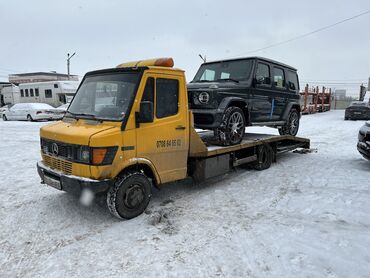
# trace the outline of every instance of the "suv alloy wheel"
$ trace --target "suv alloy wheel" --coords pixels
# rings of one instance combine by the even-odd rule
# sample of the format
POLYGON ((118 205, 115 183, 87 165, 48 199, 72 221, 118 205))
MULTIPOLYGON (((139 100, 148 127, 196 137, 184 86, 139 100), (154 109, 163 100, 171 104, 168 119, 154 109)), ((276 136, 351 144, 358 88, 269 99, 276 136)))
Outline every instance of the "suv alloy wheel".
POLYGON ((299 114, 296 109, 292 109, 289 114, 287 121, 285 124, 285 125, 278 129, 280 135, 290 135, 294 136, 298 133, 299 125, 299 114))
POLYGON ((226 109, 220 127, 215 130, 215 136, 220 144, 225 145, 232 145, 239 144, 242 140, 244 136, 245 132, 246 123, 243 111, 238 107, 233 106, 226 109))

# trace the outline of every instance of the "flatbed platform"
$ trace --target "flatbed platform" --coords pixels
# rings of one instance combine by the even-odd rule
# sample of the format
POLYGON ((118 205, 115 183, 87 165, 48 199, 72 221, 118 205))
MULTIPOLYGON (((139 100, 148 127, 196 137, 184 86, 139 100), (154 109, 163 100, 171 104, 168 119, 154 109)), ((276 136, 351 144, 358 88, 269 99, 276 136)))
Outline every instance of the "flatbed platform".
POLYGON ((198 139, 195 138, 197 134, 201 142, 195 142, 196 147, 191 151, 189 156, 195 158, 203 158, 210 157, 233 152, 248 148, 249 148, 264 144, 273 144, 276 149, 276 153, 281 153, 293 150, 297 148, 303 148, 310 149, 310 140, 306 138, 299 137, 287 135, 274 135, 266 134, 250 133, 246 133, 241 143, 236 145, 229 146, 225 146, 217 145, 212 131, 205 131, 197 132, 193 130, 196 134, 192 134, 192 144, 198 139))

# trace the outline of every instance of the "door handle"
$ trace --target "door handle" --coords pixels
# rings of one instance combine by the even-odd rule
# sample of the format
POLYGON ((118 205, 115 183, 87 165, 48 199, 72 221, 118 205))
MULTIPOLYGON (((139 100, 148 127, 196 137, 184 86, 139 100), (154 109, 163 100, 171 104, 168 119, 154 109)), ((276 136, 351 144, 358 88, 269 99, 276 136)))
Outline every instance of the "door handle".
POLYGON ((179 130, 184 130, 187 128, 184 126, 178 125, 180 126, 178 126, 174 129, 179 130))

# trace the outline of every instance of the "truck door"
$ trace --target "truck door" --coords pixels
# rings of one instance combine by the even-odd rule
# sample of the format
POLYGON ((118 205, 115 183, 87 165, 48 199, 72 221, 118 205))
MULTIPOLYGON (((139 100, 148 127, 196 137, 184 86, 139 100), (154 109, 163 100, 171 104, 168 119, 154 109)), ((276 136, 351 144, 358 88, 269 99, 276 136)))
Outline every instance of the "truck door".
POLYGON ((136 129, 137 135, 137 157, 145 158, 152 162, 158 173, 162 183, 173 181, 185 178, 187 174, 188 138, 189 138, 188 113, 185 83, 184 77, 173 75, 159 75, 154 73, 149 75, 145 74, 142 81, 146 83, 143 92, 139 92, 141 95, 141 101, 149 101, 153 103, 154 107, 154 121, 150 123, 140 123, 140 126, 136 129))

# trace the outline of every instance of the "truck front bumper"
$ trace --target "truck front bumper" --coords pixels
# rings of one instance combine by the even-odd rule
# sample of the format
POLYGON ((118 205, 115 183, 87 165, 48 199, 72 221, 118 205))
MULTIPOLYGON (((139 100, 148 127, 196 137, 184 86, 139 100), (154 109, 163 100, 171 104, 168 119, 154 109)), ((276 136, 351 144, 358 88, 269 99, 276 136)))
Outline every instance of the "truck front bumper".
POLYGON ((83 190, 89 190, 96 194, 99 193, 106 192, 109 188, 114 182, 113 180, 96 180, 80 177, 65 175, 59 171, 55 171, 44 165, 41 161, 37 163, 37 167, 38 173, 41 179, 41 183, 46 184, 57 189, 79 196, 83 190))

